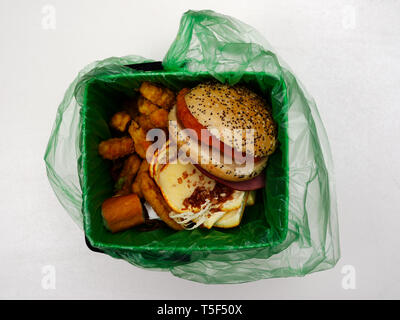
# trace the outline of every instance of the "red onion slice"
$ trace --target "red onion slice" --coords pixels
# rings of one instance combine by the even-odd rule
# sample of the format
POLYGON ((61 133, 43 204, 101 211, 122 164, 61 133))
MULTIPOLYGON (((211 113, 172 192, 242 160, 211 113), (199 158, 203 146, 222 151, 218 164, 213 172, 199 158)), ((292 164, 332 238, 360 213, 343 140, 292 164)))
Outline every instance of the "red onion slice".
POLYGON ((204 169, 199 165, 198 164, 194 164, 199 171, 206 176, 217 181, 218 182, 233 189, 243 191, 248 191, 260 189, 265 187, 265 177, 264 170, 262 173, 255 177, 249 180, 233 182, 234 181, 228 181, 217 177, 211 174, 204 169))

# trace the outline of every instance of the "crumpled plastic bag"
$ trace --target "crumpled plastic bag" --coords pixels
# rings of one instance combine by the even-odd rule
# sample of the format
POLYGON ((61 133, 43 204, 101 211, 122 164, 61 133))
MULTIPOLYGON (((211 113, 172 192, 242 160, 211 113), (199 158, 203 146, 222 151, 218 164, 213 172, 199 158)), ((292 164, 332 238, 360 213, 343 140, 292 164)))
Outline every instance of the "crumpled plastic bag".
POLYGON ((115 258, 121 258, 139 267, 169 271, 176 276, 201 283, 236 283, 253 281, 266 278, 300 276, 331 268, 336 264, 340 256, 338 223, 332 159, 328 139, 314 101, 261 35, 251 27, 233 18, 207 10, 186 12, 181 19, 179 31, 163 61, 163 70, 141 72, 126 66, 151 61, 137 56, 111 58, 93 63, 82 70, 68 89, 60 105, 45 155, 46 168, 49 180, 59 201, 77 224, 83 228, 91 246, 115 258), (277 122, 281 149, 266 168, 267 188, 258 195, 256 205, 246 210, 241 226, 230 230, 200 230, 186 231, 160 230, 145 232, 130 230, 117 234, 108 233, 101 225, 100 208, 102 200, 109 196, 112 188, 111 181, 107 176, 107 165, 96 153, 98 141, 109 137, 106 118, 119 108, 114 102, 104 106, 100 103, 117 93, 134 95, 134 89, 143 79, 151 79, 177 90, 188 83, 195 83, 210 78, 233 85, 242 82, 252 85, 271 103, 274 118, 277 122))

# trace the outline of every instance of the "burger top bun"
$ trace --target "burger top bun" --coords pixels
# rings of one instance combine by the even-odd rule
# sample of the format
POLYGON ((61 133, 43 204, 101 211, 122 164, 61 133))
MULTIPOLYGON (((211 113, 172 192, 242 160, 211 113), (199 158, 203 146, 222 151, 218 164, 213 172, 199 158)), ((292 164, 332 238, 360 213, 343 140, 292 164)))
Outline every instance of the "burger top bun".
POLYGON ((265 101, 259 96, 247 88, 242 86, 230 86, 225 84, 215 83, 202 83, 193 88, 185 97, 185 101, 189 110, 199 123, 208 129, 214 134, 210 129, 217 130, 220 140, 240 152, 253 153, 252 150, 247 150, 246 145, 246 129, 254 129, 254 152, 254 156, 260 158, 268 156, 274 152, 277 144, 277 132, 276 125, 268 108, 265 101), (235 133, 233 138, 226 135, 225 129, 233 133, 235 129, 241 129, 240 139, 235 133))
POLYGON ((170 138, 188 158, 190 158, 192 162, 198 165, 211 174, 224 180, 233 182, 249 180, 260 174, 267 164, 268 157, 264 157, 255 163, 246 162, 240 165, 232 161, 231 163, 225 163, 223 156, 218 153, 216 154, 210 151, 206 146, 199 144, 197 140, 191 139, 189 134, 185 132, 183 127, 178 123, 176 115, 176 105, 171 110, 168 117, 169 121, 169 126, 170 138))

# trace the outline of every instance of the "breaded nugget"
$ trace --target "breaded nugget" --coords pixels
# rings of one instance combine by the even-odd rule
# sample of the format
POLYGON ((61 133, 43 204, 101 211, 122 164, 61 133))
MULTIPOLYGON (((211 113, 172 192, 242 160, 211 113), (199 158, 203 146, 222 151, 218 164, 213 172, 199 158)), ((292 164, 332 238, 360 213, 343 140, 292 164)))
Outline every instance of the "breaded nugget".
POLYGON ((134 119, 142 129, 146 132, 153 128, 154 128, 154 126, 151 120, 150 121, 150 116, 142 114, 138 116, 134 118, 134 119))
POLYGON ((146 157, 146 152, 148 147, 151 146, 151 142, 146 140, 146 133, 143 128, 141 128, 138 124, 138 123, 133 120, 131 122, 130 128, 129 126, 128 131, 134 142, 134 146, 137 154, 143 159, 147 158, 146 157))
POLYGON ((148 172, 149 168, 149 164, 146 160, 145 158, 141 163, 139 168, 138 173, 144 172, 148 172))
POLYGON ((141 174, 143 173, 138 173, 131 187, 131 191, 136 194, 141 198, 143 198, 143 195, 140 184, 141 184, 141 174))
POLYGON ((131 186, 133 181, 138 171, 141 164, 141 159, 135 154, 133 154, 124 161, 123 166, 118 178, 116 185, 117 190, 116 195, 126 195, 132 193, 131 186))
POLYGON ((149 115, 153 112, 159 109, 159 107, 147 99, 141 96, 138 99, 138 109, 140 113, 145 115, 149 115))
POLYGON ((153 103, 165 109, 168 109, 172 107, 175 101, 175 93, 169 89, 161 86, 157 84, 145 81, 141 85, 139 90, 143 97, 149 100, 153 103))
POLYGON ((133 138, 125 137, 120 138, 112 138, 101 142, 98 147, 98 151, 101 156, 105 159, 114 160, 132 153, 135 151, 133 138))
POLYGON ((141 190, 145 199, 151 206, 155 211, 160 218, 170 227, 175 230, 183 230, 183 227, 177 223, 171 218, 170 219, 169 214, 172 210, 166 202, 161 193, 158 187, 150 176, 148 172, 142 172, 141 175, 141 190))
POLYGON ((130 115, 126 112, 124 111, 120 111, 122 112, 118 112, 113 115, 110 121, 110 126, 115 129, 121 132, 124 132, 126 129, 128 124, 131 119, 130 115))
POLYGON ((168 111, 164 109, 159 109, 150 114, 149 119, 152 125, 157 128, 164 128, 168 127, 168 111))
POLYGON ((135 176, 139 169, 141 165, 141 159, 135 154, 131 155, 124 161, 124 162, 120 175, 120 177, 127 176, 135 176))
POLYGON ((133 183, 131 188, 132 192, 136 194, 141 198, 143 198, 143 192, 142 194, 140 183, 141 185, 141 174, 144 173, 148 172, 149 167, 149 163, 145 160, 143 160, 140 166, 135 179, 133 183))

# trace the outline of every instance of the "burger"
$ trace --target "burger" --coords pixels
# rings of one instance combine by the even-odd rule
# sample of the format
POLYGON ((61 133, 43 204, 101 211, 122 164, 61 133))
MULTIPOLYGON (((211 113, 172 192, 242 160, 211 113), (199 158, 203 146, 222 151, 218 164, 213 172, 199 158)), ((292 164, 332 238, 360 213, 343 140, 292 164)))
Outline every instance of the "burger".
POLYGON ((158 185, 165 199, 171 208, 170 218, 176 221, 187 229, 192 229, 200 226, 208 228, 215 227, 229 228, 239 225, 246 205, 253 201, 254 190, 265 187, 265 178, 264 171, 269 157, 277 148, 277 127, 272 115, 271 109, 263 98, 245 86, 239 85, 232 86, 215 82, 206 82, 191 88, 184 88, 177 95, 176 104, 169 113, 169 141, 154 156, 150 164, 150 174, 158 185), (173 157, 176 161, 171 161, 173 157))
POLYGON ((246 87, 240 86, 233 86, 217 83, 199 85, 191 89, 182 89, 178 95, 176 107, 172 109, 169 115, 171 137, 177 144, 181 148, 190 155, 192 160, 202 169, 217 178, 228 181, 235 182, 244 181, 253 179, 261 173, 267 164, 268 156, 274 152, 277 144, 276 136, 277 130, 269 108, 264 99, 246 87), (192 138, 191 131, 195 133, 196 139, 188 139, 188 134, 183 133, 183 129, 190 129, 189 134, 192 138))

